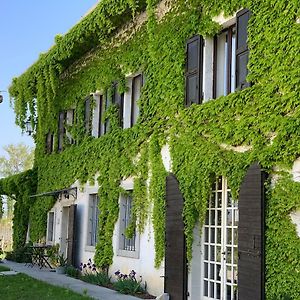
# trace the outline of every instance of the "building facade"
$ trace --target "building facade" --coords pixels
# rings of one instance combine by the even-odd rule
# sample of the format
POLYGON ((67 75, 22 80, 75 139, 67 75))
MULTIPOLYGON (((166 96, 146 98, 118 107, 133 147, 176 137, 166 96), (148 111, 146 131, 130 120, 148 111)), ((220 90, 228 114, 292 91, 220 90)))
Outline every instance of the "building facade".
POLYGON ((147 285, 148 292, 156 296, 168 294, 171 300, 198 299, 300 299, 300 272, 299 205, 298 161, 300 136, 298 126, 299 102, 299 3, 282 1, 175 1, 107 1, 103 0, 79 23, 66 34, 56 38, 56 44, 22 75, 13 81, 9 92, 14 100, 17 122, 23 129, 28 118, 34 127, 36 145, 35 168, 37 172, 36 191, 28 196, 28 219, 30 240, 46 239, 47 244, 58 245, 71 264, 78 266, 91 258, 100 268, 107 269, 112 276, 118 269, 125 274, 134 269, 147 285))

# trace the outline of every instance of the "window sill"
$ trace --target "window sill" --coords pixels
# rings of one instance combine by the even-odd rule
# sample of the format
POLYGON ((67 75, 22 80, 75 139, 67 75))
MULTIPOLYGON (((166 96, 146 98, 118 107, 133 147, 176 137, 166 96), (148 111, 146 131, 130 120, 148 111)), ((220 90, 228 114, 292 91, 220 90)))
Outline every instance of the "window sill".
POLYGON ((130 258, 139 259, 139 251, 130 251, 119 249, 117 251, 117 256, 127 257, 130 258))
POLYGON ((95 252, 95 246, 91 246, 87 245, 85 247, 85 251, 90 252, 95 252))

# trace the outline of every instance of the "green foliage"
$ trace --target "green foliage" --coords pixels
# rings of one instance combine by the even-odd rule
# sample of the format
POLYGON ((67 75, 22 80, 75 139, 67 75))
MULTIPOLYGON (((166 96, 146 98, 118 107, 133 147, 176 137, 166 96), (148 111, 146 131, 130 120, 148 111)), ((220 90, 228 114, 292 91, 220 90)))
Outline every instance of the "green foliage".
POLYGON ((68 276, 78 279, 80 278, 80 270, 72 266, 67 266, 65 272, 68 276))
POLYGON ((32 243, 28 243, 23 246, 20 246, 13 251, 11 252, 7 252, 6 255, 6 259, 9 260, 21 263, 27 263, 31 262, 32 250, 33 249, 29 246, 32 246, 32 243))
MULTIPOLYGON (((15 195, 17 199, 15 221, 18 225, 14 240, 17 245, 23 245, 30 211, 31 235, 34 241, 45 236, 47 211, 53 206, 55 199, 50 197, 33 200, 27 195, 69 187, 78 179, 82 184, 98 180, 100 202, 99 231, 95 259, 97 265, 106 268, 112 263, 113 251, 112 238, 119 211, 120 180, 134 176, 134 197, 132 223, 126 234, 131 235, 136 227, 142 233, 151 212, 154 229, 156 256, 154 265, 159 266, 164 256, 165 172, 160 155, 161 148, 168 143, 172 159, 172 171, 176 176, 185 199, 183 212, 188 256, 191 260, 194 227, 197 222, 203 223, 212 181, 219 175, 226 176, 234 198, 238 200, 238 191, 247 167, 254 161, 259 161, 263 168, 270 172, 276 167, 290 169, 293 162, 300 155, 299 56, 300 39, 299 24, 295 21, 299 16, 300 6, 299 1, 205 0, 172 0, 170 9, 162 19, 158 19, 156 11, 157 0, 139 1, 102 0, 96 9, 64 36, 56 38, 56 44, 19 78, 14 79, 10 89, 16 114, 16 123, 23 128, 29 110, 33 120, 38 115, 37 125, 35 166, 38 170, 37 188, 31 179, 36 177, 36 170, 0 182, 1 193, 15 195), (221 27, 211 19, 222 11, 229 16, 242 7, 248 7, 252 12, 248 30, 250 54, 248 79, 254 84, 249 88, 199 105, 184 108, 185 41, 197 33, 209 38, 218 33, 221 27), (137 124, 129 129, 122 130, 118 127, 116 106, 111 105, 104 117, 110 120, 111 127, 109 133, 98 139, 87 136, 84 129, 84 97, 97 90, 109 91, 112 82, 116 80, 120 83, 120 90, 124 91, 126 74, 144 71, 146 80, 139 103, 140 107, 140 116, 137 124), (45 135, 49 130, 55 134, 55 149, 57 149, 57 118, 59 110, 75 108, 76 124, 70 130, 77 145, 65 145, 64 152, 45 155, 45 135), (133 27, 114 38, 114 33, 128 20, 133 20, 133 27), (147 21, 142 24, 135 23, 137 14, 144 9, 147 13, 147 21), (239 152, 240 147, 244 147, 247 151, 239 152)), ((299 298, 299 240, 287 214, 299 206, 297 201, 298 185, 283 179, 268 196, 266 263, 267 295, 269 299, 282 297, 289 290, 293 299, 299 298), (282 227, 287 234, 280 234, 282 227)))
POLYGON ((110 276, 108 276, 107 272, 101 271, 100 272, 88 273, 83 274, 80 278, 83 281, 93 284, 103 286, 109 286, 110 282, 110 276))
POLYGON ((300 202, 299 198, 300 188, 300 184, 294 182, 290 179, 290 175, 286 175, 278 182, 273 190, 268 194, 268 202, 266 224, 267 228, 266 241, 266 285, 267 297, 270 299, 298 299, 300 296, 300 279, 298 275, 300 268, 300 240, 297 234, 296 226, 291 223, 290 213, 300 208, 300 202))

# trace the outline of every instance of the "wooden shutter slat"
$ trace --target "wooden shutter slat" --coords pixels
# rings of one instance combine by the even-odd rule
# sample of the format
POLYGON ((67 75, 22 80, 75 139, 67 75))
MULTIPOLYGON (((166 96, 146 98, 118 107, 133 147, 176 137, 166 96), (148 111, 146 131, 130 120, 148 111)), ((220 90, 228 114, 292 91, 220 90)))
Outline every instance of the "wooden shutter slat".
POLYGON ((250 18, 250 12, 248 9, 244 9, 237 13, 236 20, 236 89, 242 89, 250 86, 250 83, 247 82, 246 79, 248 72, 247 66, 249 57, 249 51, 247 43, 248 35, 247 31, 249 18, 250 18))
POLYGON ((202 100, 203 88, 202 84, 203 80, 203 37, 198 35, 187 41, 186 46, 186 59, 185 90, 185 102, 186 106, 190 106, 193 103, 200 104, 202 100))
POLYGON ((264 300, 264 224, 265 190, 264 183, 266 179, 266 175, 261 169, 259 164, 253 164, 248 170, 240 189, 239 204, 238 246, 238 289, 239 299, 248 300, 264 300))

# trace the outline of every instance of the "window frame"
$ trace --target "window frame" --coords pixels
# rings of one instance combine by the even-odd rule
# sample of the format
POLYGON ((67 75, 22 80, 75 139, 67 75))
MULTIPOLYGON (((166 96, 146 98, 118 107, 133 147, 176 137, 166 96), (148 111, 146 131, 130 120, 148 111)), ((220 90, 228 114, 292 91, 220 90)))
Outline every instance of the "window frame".
POLYGON ((137 102, 138 102, 141 97, 143 85, 144 85, 144 78, 143 73, 137 73, 137 74, 131 77, 131 98, 130 121, 130 128, 134 126, 137 122, 140 114, 140 108, 137 102), (139 76, 140 78, 140 83, 141 81, 139 95, 138 99, 135 99, 135 81, 139 76), (136 107, 137 109, 137 117, 135 121, 134 119, 134 114, 136 107))
POLYGON ((55 243, 55 231, 56 215, 54 210, 52 210, 48 212, 47 217, 47 227, 46 240, 48 245, 54 245, 55 243), (50 215, 53 216, 52 225, 52 229, 51 231, 50 229, 50 215), (49 239, 50 235, 50 230, 51 232, 52 233, 52 237, 51 240, 49 239))
POLYGON ((93 194, 89 194, 88 205, 88 215, 87 222, 88 220, 87 229, 86 247, 95 249, 98 239, 98 235, 99 215, 100 214, 99 205, 100 200, 97 193, 91 193, 93 194))
POLYGON ((127 190, 126 192, 131 194, 121 194, 119 200, 119 209, 120 207, 119 216, 119 231, 117 245, 117 256, 121 256, 126 257, 138 259, 139 258, 140 246, 140 236, 138 232, 135 232, 134 243, 135 243, 134 248, 134 250, 128 250, 125 246, 126 240, 132 240, 125 237, 126 226, 130 224, 130 217, 126 222, 125 217, 125 213, 127 212, 124 206, 124 202, 129 200, 128 199, 130 198, 131 204, 131 210, 132 208, 132 203, 133 199, 132 194, 132 190, 127 190))
MULTIPOLYGON (((231 92, 232 85, 231 87, 232 65, 232 53, 233 55, 232 48, 232 42, 233 30, 235 30, 235 36, 236 34, 236 22, 220 31, 218 34, 214 36, 213 59, 213 99, 215 99, 222 96, 217 96, 217 88, 218 82, 217 78, 218 68, 218 61, 217 57, 218 49, 218 37, 224 33, 227 33, 227 40, 230 40, 230 43, 228 43, 229 47, 226 49, 228 49, 227 60, 226 62, 227 66, 226 78, 224 78, 224 82, 227 81, 226 86, 226 91, 224 92, 224 96, 226 96, 233 92, 231 92)), ((236 82, 236 66, 234 71, 233 69, 235 82, 236 82)), ((235 56, 234 60, 235 58, 236 60, 236 54, 235 56)))

